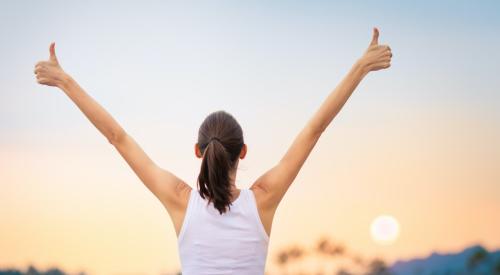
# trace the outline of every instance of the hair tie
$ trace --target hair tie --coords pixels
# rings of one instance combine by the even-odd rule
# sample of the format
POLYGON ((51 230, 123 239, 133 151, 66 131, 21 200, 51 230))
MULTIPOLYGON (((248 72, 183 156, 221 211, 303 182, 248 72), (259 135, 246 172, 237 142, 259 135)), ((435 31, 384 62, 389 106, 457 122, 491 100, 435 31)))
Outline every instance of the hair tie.
POLYGON ((214 140, 216 140, 220 142, 221 143, 222 143, 220 139, 216 137, 211 137, 208 142, 209 143, 214 140))

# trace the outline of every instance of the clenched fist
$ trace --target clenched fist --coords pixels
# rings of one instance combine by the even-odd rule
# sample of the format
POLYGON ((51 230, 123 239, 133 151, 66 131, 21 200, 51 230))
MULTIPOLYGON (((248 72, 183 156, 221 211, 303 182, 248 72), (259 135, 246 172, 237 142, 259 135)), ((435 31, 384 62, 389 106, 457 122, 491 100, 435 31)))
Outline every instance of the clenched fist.
POLYGON ((374 27, 373 32, 372 40, 368 48, 365 52, 363 56, 359 60, 367 72, 371 71, 375 71, 388 68, 391 64, 392 53, 390 47, 387 45, 379 45, 378 41, 379 33, 378 29, 374 27))
POLYGON ((61 87, 63 83, 67 78, 67 74, 63 70, 60 65, 57 59, 55 52, 55 44, 54 42, 50 44, 49 50, 50 54, 48 61, 41 61, 36 64, 34 72, 36 74, 37 82, 44 85, 61 87))

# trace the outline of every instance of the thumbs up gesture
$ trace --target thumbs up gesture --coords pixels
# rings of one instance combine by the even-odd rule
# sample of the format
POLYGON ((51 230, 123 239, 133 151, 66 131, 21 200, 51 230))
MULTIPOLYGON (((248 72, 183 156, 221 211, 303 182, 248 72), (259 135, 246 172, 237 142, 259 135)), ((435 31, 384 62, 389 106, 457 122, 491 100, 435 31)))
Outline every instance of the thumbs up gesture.
POLYGON ((390 67, 390 63, 392 58, 392 53, 390 47, 387 45, 380 45, 378 41, 379 35, 379 30, 376 28, 374 28, 373 31, 372 39, 368 48, 360 59, 359 61, 367 72, 380 70, 390 67))
POLYGON ((49 51, 49 59, 46 61, 42 61, 38 62, 35 66, 34 72, 36 76, 38 83, 44 85, 61 87, 65 79, 68 79, 66 74, 61 67, 57 59, 55 52, 55 44, 54 42, 50 44, 49 51))

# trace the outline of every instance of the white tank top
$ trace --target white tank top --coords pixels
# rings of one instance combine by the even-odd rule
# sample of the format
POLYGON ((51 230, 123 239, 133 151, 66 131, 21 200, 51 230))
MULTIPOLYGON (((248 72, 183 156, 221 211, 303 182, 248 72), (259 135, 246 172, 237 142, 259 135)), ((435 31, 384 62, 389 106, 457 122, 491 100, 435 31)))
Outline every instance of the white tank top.
POLYGON ((182 272, 183 275, 219 275, 230 274, 253 275, 264 274, 266 260, 268 249, 269 238, 260 219, 253 190, 241 188, 240 194, 232 204, 229 210, 221 215, 211 202, 208 206, 208 200, 201 197, 197 189, 193 188, 190 193, 189 201, 178 239, 178 246, 182 272))

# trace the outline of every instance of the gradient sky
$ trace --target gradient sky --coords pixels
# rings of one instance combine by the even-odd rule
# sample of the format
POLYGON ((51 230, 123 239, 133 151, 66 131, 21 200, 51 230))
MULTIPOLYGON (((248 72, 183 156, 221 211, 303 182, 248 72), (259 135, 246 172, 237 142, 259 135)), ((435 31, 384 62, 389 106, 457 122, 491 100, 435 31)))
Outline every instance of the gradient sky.
POLYGON ((179 269, 175 232, 166 211, 133 173, 124 160, 63 93, 54 88, 37 85, 33 72, 35 62, 48 58, 48 45, 55 40, 57 55, 64 69, 113 115, 156 162, 194 186, 200 163, 193 150, 199 125, 208 113, 222 108, 235 116, 242 126, 249 151, 239 167, 237 185, 245 188, 280 159, 298 132, 369 44, 372 26, 380 27, 380 43, 389 43, 394 55, 391 69, 368 75, 320 140, 279 207, 273 224, 267 270, 272 270, 276 250, 294 243, 310 245, 325 235, 345 243, 350 249, 369 257, 377 255, 389 260, 425 256, 434 251, 456 251, 477 242, 491 249, 500 248, 500 55, 500 1, 378 1, 366 3, 323 1, 200 1, 196 2, 98 1, 2 1, 0 5, 1 64, 0 80, 0 266, 24 266, 30 262, 42 267, 57 265, 69 271, 85 270, 93 274, 158 274, 179 269), (381 246, 370 240, 369 223, 381 213, 394 215, 401 224, 401 237, 391 246, 381 246))

